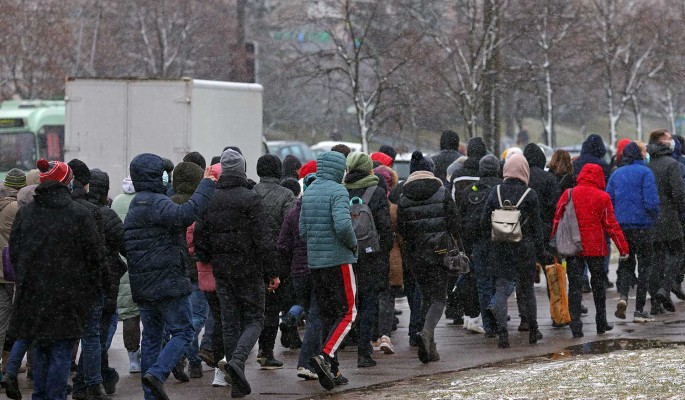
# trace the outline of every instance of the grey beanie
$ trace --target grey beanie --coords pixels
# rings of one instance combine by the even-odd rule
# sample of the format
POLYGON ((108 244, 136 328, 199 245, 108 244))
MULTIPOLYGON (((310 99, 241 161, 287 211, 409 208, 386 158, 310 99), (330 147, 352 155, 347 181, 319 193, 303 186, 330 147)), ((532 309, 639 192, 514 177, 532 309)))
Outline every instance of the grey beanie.
POLYGON ((479 173, 481 177, 488 176, 498 176, 500 172, 500 163, 498 159, 493 155, 485 155, 479 162, 479 173))
POLYGON ((246 178, 246 165, 245 160, 242 155, 238 152, 231 149, 227 149, 222 153, 220 161, 221 165, 222 175, 242 177, 246 178))

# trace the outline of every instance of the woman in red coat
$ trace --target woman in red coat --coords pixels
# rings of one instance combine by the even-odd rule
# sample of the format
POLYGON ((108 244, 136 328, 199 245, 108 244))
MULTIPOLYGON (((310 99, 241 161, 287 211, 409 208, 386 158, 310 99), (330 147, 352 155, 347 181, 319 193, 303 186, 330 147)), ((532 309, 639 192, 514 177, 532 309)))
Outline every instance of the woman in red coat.
POLYGON ((555 235, 558 225, 565 211, 570 192, 579 225, 583 251, 576 256, 567 258, 567 272, 569 284, 569 309, 572 320, 570 324, 574 339, 583 337, 581 315, 581 306, 582 296, 581 287, 584 266, 587 262, 591 275, 591 284, 596 310, 597 333, 602 334, 614 328, 606 320, 606 273, 604 269, 604 257, 609 254, 605 239, 605 234, 609 235, 618 248, 622 258, 627 256, 629 252, 628 245, 620 228, 615 218, 610 196, 605 192, 605 181, 602 167, 594 164, 586 164, 582 169, 577 178, 577 186, 564 192, 557 205, 552 232, 552 236, 555 235))

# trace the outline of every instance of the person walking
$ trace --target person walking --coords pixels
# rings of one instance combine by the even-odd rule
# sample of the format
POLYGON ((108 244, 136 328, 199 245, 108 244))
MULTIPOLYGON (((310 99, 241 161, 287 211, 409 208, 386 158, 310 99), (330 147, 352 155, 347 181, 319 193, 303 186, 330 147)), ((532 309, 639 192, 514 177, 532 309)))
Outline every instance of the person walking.
POLYGON ((433 161, 435 164, 435 176, 442 180, 444 184, 449 182, 446 181, 447 168, 458 158, 463 155, 459 151, 459 146, 460 142, 458 134, 451 130, 446 130, 442 132, 440 140, 440 151, 433 161))
POLYGON ((638 268, 638 275, 636 301, 634 316, 634 322, 650 322, 654 320, 644 310, 649 285, 653 254, 653 227, 659 214, 659 198, 654 176, 650 169, 645 165, 643 159, 644 155, 636 143, 629 143, 624 149, 619 167, 611 176, 606 190, 611 199, 617 220, 626 239, 629 249, 628 259, 619 261, 617 286, 620 297, 615 314, 618 319, 625 319, 629 292, 634 279, 636 264, 638 268))
POLYGON ((143 325, 142 352, 142 382, 146 400, 168 400, 164 387, 167 376, 184 354, 188 345, 194 336, 191 304, 188 296, 192 293, 192 285, 187 276, 186 244, 181 234, 194 222, 205 209, 214 191, 214 179, 209 169, 205 170, 204 178, 188 202, 178 205, 172 202, 167 196, 163 179, 165 164, 161 157, 148 153, 137 155, 131 162, 130 169, 132 181, 137 193, 131 203, 124 223, 126 252, 133 300, 139 305, 143 325), (165 329, 172 336, 165 346, 161 346, 165 329))
POLYGON ((319 382, 324 389, 331 390, 336 386, 348 383, 347 379, 341 373, 337 356, 338 348, 349 332, 356 317, 356 280, 352 264, 357 263, 357 242, 351 219, 348 191, 341 185, 346 167, 346 156, 335 151, 320 153, 317 159, 316 179, 303 194, 299 225, 300 235, 307 244, 307 260, 312 273, 313 285, 322 320, 322 347, 318 355, 312 357, 311 361, 319 378, 319 382))
MULTIPOLYGON (((85 325, 91 318, 92 310, 99 295, 101 280, 99 267, 101 260, 100 238, 92 212, 73 200, 68 187, 74 176, 67 164, 58 161, 50 162, 41 159, 41 183, 36 189, 35 200, 18 210, 9 238, 9 256, 17 274, 15 300, 10 323, 9 334, 17 338, 15 345, 33 343, 33 399, 66 399, 73 343, 82 337, 85 325)), ((3 385, 9 398, 20 399, 21 395, 16 378, 8 373, 3 379, 3 385)))
POLYGON ((674 278, 683 261, 684 252, 683 243, 683 228, 680 222, 680 216, 685 210, 685 187, 680 172, 680 163, 671 157, 675 146, 675 141, 666 129, 654 130, 650 135, 648 147, 650 159, 648 166, 655 178, 660 201, 660 212, 654 228, 654 251, 653 268, 650 280, 650 293, 653 293, 651 315, 658 315, 663 313, 663 309, 670 312, 675 312, 675 307, 671 298, 671 292, 674 285, 674 278))
POLYGON ((272 236, 267 224, 267 214, 261 198, 248 182, 245 169, 245 159, 236 150, 226 149, 221 156, 221 174, 217 183, 217 189, 211 199, 206 212, 196 224, 194 232, 194 250, 199 261, 211 264, 216 284, 216 293, 220 303, 224 351, 227 362, 224 368, 232 383, 232 397, 242 397, 251 393, 251 387, 245 375, 245 363, 250 352, 259 338, 264 325, 265 289, 264 279, 268 279, 268 291, 273 293, 280 284, 275 244, 276 239, 272 236))
POLYGON ((495 293, 493 299, 493 306, 488 310, 497 320, 498 348, 509 348, 509 339, 507 325, 507 302, 516 285, 520 287, 519 292, 522 299, 518 300, 522 313, 529 325, 529 343, 534 344, 543 338, 537 324, 537 307, 534 289, 534 282, 536 271, 536 261, 546 265, 546 260, 542 234, 543 230, 537 193, 527 187, 530 179, 530 170, 526 158, 520 154, 512 154, 506 161, 503 170, 504 182, 490 191, 481 219, 481 225, 484 237, 492 238, 492 212, 501 208, 503 202, 509 201, 512 205, 516 205, 521 214, 520 218, 522 238, 519 242, 501 242, 491 243, 488 253, 488 263, 490 275, 495 281, 495 293))
POLYGON ((587 164, 583 168, 577 178, 577 186, 564 192, 557 205, 551 237, 553 237, 563 216, 570 196, 573 202, 580 232, 582 246, 582 250, 578 255, 566 258, 569 287, 569 309, 571 317, 570 327, 574 338, 583 337, 581 314, 581 305, 582 297, 581 286, 583 270, 587 263, 591 276, 591 284, 596 312, 595 318, 597 333, 602 334, 613 329, 613 325, 609 324, 606 317, 606 272, 604 266, 604 259, 608 254, 605 238, 605 234, 609 235, 618 248, 622 261, 628 258, 629 248, 619 225, 615 218, 612 203, 609 194, 605 192, 605 185, 603 171, 599 165, 593 164, 587 164))
POLYGON ((435 328, 441 317, 446 305, 448 278, 443 262, 444 255, 452 242, 452 237, 457 237, 460 227, 456 206, 449 191, 442 185, 442 181, 433 175, 430 166, 418 150, 412 156, 412 163, 423 165, 428 164, 428 168, 417 166, 409 166, 414 171, 405 182, 398 205, 398 230, 404 241, 404 253, 407 257, 407 262, 420 289, 422 314, 425 318, 422 329, 418 334, 418 358, 423 363, 439 360, 434 334, 435 328))
MULTIPOLYGON (((379 185, 380 180, 373 172, 373 163, 368 154, 357 152, 349 155, 346 160, 347 168, 347 173, 344 179, 344 185, 348 192, 351 203, 360 202, 368 207, 371 213, 373 227, 375 231, 378 248, 374 249, 370 245, 360 249, 357 261, 353 266, 357 284, 357 304, 359 311, 358 360, 356 365, 361 368, 372 367, 376 365, 376 361, 372 358, 373 348, 371 344, 374 328, 378 321, 378 303, 380 290, 386 288, 389 277, 389 255, 393 242, 393 236, 390 223, 389 204, 385 189, 379 185)), ((369 232, 362 226, 362 230, 369 232)))

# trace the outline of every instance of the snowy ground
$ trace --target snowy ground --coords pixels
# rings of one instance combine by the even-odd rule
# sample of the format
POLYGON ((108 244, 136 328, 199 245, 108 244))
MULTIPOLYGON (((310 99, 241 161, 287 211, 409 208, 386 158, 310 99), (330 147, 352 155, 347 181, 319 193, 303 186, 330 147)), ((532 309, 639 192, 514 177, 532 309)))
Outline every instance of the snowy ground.
POLYGON ((575 356, 568 354, 558 353, 556 358, 543 361, 538 358, 534 363, 512 364, 466 371, 427 378, 418 378, 380 389, 345 394, 344 399, 424 399, 428 400, 499 399, 685 399, 685 346, 677 346, 657 349, 612 352, 608 354, 575 356))

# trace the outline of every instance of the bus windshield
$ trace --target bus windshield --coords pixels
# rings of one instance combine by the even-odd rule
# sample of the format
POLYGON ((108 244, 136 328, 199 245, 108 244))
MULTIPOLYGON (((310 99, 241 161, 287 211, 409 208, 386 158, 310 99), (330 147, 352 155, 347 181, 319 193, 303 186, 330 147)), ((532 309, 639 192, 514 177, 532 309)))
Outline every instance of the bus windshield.
POLYGON ((19 133, 0 133, 0 171, 7 171, 13 168, 18 168, 27 171, 35 167, 36 160, 35 159, 36 155, 35 138, 34 134, 29 132, 23 132, 19 133))

